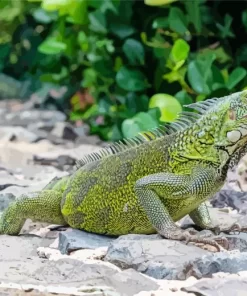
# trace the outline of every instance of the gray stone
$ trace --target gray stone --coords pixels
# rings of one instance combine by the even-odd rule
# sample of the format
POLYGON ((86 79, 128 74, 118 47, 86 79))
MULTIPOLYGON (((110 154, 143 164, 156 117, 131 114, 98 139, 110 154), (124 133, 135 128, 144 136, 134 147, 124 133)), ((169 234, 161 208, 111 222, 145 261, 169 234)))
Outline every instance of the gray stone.
POLYGON ((51 136, 52 135, 56 137, 68 140, 74 141, 78 136, 74 129, 72 125, 66 122, 57 122, 51 132, 51 136))
POLYGON ((5 194, 0 194, 0 212, 2 212, 11 202, 15 200, 15 195, 14 195, 11 193, 7 193, 5 194))
POLYGON ((222 235, 227 238, 229 243, 229 251, 232 250, 239 250, 241 252, 247 252, 247 233, 246 233, 240 232, 242 233, 231 235, 222 235))
POLYGON ((7 126, 5 125, 18 126, 24 126, 24 127, 35 122, 41 121, 45 121, 50 124, 53 125, 57 122, 65 121, 66 117, 67 116, 63 113, 59 111, 55 110, 40 110, 35 109, 31 110, 25 110, 17 112, 13 112, 5 115, 3 119, 1 117, 0 124, 7 126))
POLYGON ((6 188, 1 191, 1 194, 12 194, 16 196, 18 198, 23 194, 29 194, 27 193, 32 192, 42 190, 48 182, 48 179, 47 181, 39 182, 37 183, 39 184, 33 184, 32 186, 24 187, 17 186, 15 185, 6 187, 6 188))
POLYGON ((6 126, 4 127, 0 127, 0 141, 2 142, 6 142, 11 141, 16 142, 20 141, 29 142, 29 143, 37 141, 39 137, 34 133, 22 127, 18 127, 6 126))
POLYGON ((0 281, 9 282, 11 281, 16 283, 47 284, 52 284, 57 285, 67 283, 68 286, 75 285, 75 281, 78 285, 82 283, 86 284, 87 279, 89 281, 100 279, 100 281, 103 276, 116 274, 116 268, 108 266, 102 264, 88 263, 87 264, 76 260, 67 258, 55 261, 50 261, 38 258, 36 249, 41 246, 48 247, 53 240, 45 238, 41 238, 29 236, 22 236, 16 237, 14 236, 0 235, 0 263, 1 267, 0 272, 0 281))
POLYGON ((213 207, 222 208, 227 207, 231 207, 232 209, 236 209, 239 212, 245 214, 247 213, 247 202, 246 204, 247 198, 247 192, 243 192, 231 190, 221 190, 215 195, 214 196, 210 201, 213 207))
POLYGON ((79 137, 81 136, 85 136, 89 134, 90 132, 90 126, 84 123, 80 126, 78 126, 74 127, 74 130, 79 137))
POLYGON ((213 274, 218 272, 235 273, 247 270, 247 252, 239 253, 241 252, 235 252, 231 253, 225 252, 218 252, 220 253, 209 254, 201 257, 189 262, 184 265, 184 275, 187 277, 193 270, 193 275, 198 278, 205 277, 209 277, 213 274))
POLYGON ((183 270, 185 265, 189 261, 193 262, 205 255, 210 253, 207 251, 192 245, 185 245, 184 243, 172 240, 161 239, 158 235, 126 235, 120 237, 112 242, 109 247, 104 260, 112 263, 121 268, 127 269, 128 268, 133 268, 148 275, 157 279, 186 279, 185 274, 183 270))
POLYGON ((45 158, 37 157, 35 154, 33 158, 34 163, 42 165, 46 165, 53 166, 61 170, 64 170, 68 169, 69 170, 73 168, 76 162, 77 161, 73 158, 65 154, 66 155, 59 155, 58 157, 54 158, 45 158))
MULTIPOLYGON (((78 295, 87 296, 92 296, 92 292, 91 291, 85 292, 87 293, 76 291, 75 293, 75 289, 71 288, 70 289, 66 289, 66 292, 63 292, 64 287, 50 289, 44 286, 36 285, 14 285, 10 283, 9 282, 8 286, 0 286, 0 295, 3 296, 28 296, 26 295, 33 296, 52 296, 56 295, 63 296, 80 296, 78 295), (49 292, 45 290, 47 290, 52 290, 49 292)), ((96 288, 93 295, 96 296, 110 296, 114 294, 109 293, 103 289, 98 291, 98 294, 96 290, 96 288)), ((113 295, 116 296, 120 296, 120 294, 115 294, 113 295)))
POLYGON ((63 296, 116 296, 123 296, 111 287, 103 286, 93 286, 95 287, 87 286, 82 286, 77 288, 71 287, 60 286, 58 287, 41 285, 27 284, 5 283, 0 283, 0 295, 3 296, 28 296, 26 295, 33 296, 52 296, 56 295, 63 296))
POLYGON ((243 278, 243 277, 238 278, 226 277, 228 278, 224 278, 204 279, 199 281, 193 285, 188 287, 185 287, 181 288, 181 292, 182 291, 188 292, 190 296, 192 292, 196 294, 194 295, 207 296, 231 296, 235 295, 242 296, 246 295, 247 287, 247 277, 243 278))
POLYGON ((0 191, 1 191, 10 186, 13 186, 26 187, 32 184, 32 181, 27 179, 21 178, 16 177, 18 176, 8 174, 8 173, 3 171, 1 172, 0 173, 0 191))
MULTIPOLYGON (((36 143, 20 142, 16 143, 12 142, 4 143, 0 141, 1 166, 3 166, 7 169, 14 170, 21 168, 22 170, 26 169, 28 176, 28 169, 30 170, 30 163, 32 159, 34 154, 38 153, 42 153, 54 150, 58 148, 45 140, 43 140, 36 143)), ((41 167, 37 167, 36 172, 39 172, 41 169, 41 167)), ((31 175, 34 176, 34 172, 32 170, 31 175)))
POLYGON ((89 233, 80 230, 74 229, 68 229, 67 231, 61 232, 59 234, 59 249, 62 254, 67 254, 75 250, 82 249, 95 249, 101 247, 107 247, 111 244, 110 243, 115 239, 110 237, 106 236, 89 233))
POLYGON ((155 281, 149 277, 144 276, 143 274, 139 273, 133 269, 128 269, 121 272, 116 273, 109 277, 105 278, 104 282, 109 286, 114 287, 117 291, 121 292, 121 296, 133 296, 133 295, 142 291, 147 291, 156 290, 160 287, 159 286, 155 281))
POLYGON ((27 80, 21 82, 12 77, 7 75, 1 72, 0 77, 0 98, 1 100, 12 99, 21 99, 29 97, 31 93, 31 82, 27 80))
POLYGON ((185 279, 192 275, 198 278, 209 276, 216 272, 226 272, 233 273, 247 269, 247 233, 241 233, 238 235, 226 235, 229 241, 230 250, 238 249, 238 253, 223 252, 211 253, 192 244, 186 245, 182 242, 164 239, 160 239, 158 235, 152 235, 148 236, 142 235, 128 235, 120 237, 111 243, 104 259, 122 268, 133 268, 148 275, 157 279, 185 279))
POLYGON ((101 148, 97 146, 85 144, 86 145, 81 145, 75 148, 69 149, 60 148, 54 149, 51 151, 41 152, 35 153, 35 157, 42 159, 53 160, 63 155, 64 156, 68 156, 73 159, 79 159, 86 155, 87 154, 97 151, 101 148))
POLYGON ((113 265, 99 260, 87 260, 84 262, 79 260, 71 259, 67 256, 57 260, 48 260, 37 257, 37 247, 43 246, 48 247, 52 240, 45 237, 41 238, 29 236, 22 236, 16 237, 14 236, 0 235, 0 242, 1 246, 0 251, 0 281, 7 283, 40 285, 44 285, 49 288, 50 284, 54 287, 80 287, 80 291, 88 292, 94 288, 96 292, 99 286, 109 287, 108 291, 116 292, 116 294, 102 294, 105 295, 113 295, 130 296, 141 291, 150 291, 158 288, 156 281, 143 275, 132 269, 121 271, 113 265))
POLYGON ((88 136, 81 136, 76 139, 75 142, 76 145, 86 144, 95 145, 101 145, 102 143, 101 139, 98 136, 92 135, 88 136))

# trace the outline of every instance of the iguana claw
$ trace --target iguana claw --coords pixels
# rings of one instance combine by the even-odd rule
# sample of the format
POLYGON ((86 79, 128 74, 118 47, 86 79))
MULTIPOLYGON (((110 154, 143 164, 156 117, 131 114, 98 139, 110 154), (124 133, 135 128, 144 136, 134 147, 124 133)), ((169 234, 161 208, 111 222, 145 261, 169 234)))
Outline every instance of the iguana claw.
POLYGON ((241 232, 247 231, 247 227, 241 227, 239 223, 235 223, 230 226, 228 227, 223 228, 225 227, 216 226, 212 228, 209 229, 210 231, 216 235, 218 235, 223 232, 224 233, 225 233, 229 234, 233 232, 234 233, 238 232, 238 234, 241 232))
POLYGON ((169 239, 181 241, 185 241, 185 244, 188 244, 190 242, 197 243, 201 243, 205 245, 210 245, 216 247, 218 251, 221 251, 222 249, 223 248, 227 250, 229 249, 229 243, 227 239, 228 238, 217 236, 211 237, 210 234, 202 234, 201 236, 199 231, 198 233, 195 229, 191 228, 185 230, 179 229, 175 229, 177 230, 167 233, 160 233, 160 235, 164 237, 169 239))
POLYGON ((232 224, 230 227, 222 228, 224 227, 220 228, 219 232, 220 230, 220 232, 229 233, 234 232, 234 233, 238 232, 239 233, 243 231, 244 229, 246 232, 247 228, 247 227, 241 227, 240 224, 236 223, 232 224))
POLYGON ((197 236, 193 236, 191 235, 186 238, 185 243, 188 244, 189 242, 200 243, 204 244, 205 245, 210 245, 216 247, 218 251, 221 251, 222 249, 222 247, 227 250, 229 249, 229 243, 227 239, 228 238, 222 237, 212 237, 208 238, 197 236))

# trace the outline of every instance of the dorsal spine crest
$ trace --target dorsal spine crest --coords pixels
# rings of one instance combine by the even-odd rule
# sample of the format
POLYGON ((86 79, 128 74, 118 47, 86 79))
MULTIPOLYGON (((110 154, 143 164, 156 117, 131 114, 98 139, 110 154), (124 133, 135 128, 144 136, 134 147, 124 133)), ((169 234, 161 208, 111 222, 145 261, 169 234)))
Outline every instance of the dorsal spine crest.
POLYGON ((192 109, 192 111, 183 111, 180 113, 175 121, 169 124, 165 123, 156 128, 150 130, 145 132, 141 132, 136 136, 132 138, 126 138, 121 141, 116 142, 105 147, 96 152, 92 152, 76 162, 76 170, 91 162, 97 161, 108 156, 120 153, 133 148, 139 146, 148 141, 153 141, 160 138, 182 131, 189 128, 211 109, 216 103, 224 98, 213 98, 205 101, 198 102, 190 104, 184 106, 192 109))

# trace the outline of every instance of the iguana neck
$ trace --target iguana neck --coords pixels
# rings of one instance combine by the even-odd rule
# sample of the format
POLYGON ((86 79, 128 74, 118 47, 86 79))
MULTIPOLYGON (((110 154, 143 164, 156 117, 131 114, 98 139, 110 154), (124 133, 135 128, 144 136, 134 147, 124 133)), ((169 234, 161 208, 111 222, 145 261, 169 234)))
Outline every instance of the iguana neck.
POLYGON ((214 140, 213 136, 214 132, 213 128, 206 127, 200 130, 200 126, 194 125, 189 128, 179 132, 172 138, 169 150, 170 155, 175 157, 177 160, 184 161, 185 159, 192 160, 202 160, 212 162, 218 162, 218 158, 217 151, 214 147, 214 140))
POLYGON ((175 138, 172 144, 172 149, 176 150, 180 155, 187 156, 191 158, 197 158, 201 159, 210 160, 211 157, 215 158, 215 155, 212 155, 212 150, 214 150, 215 136, 220 133, 222 126, 223 115, 219 114, 209 113, 203 116, 196 122, 187 128, 179 132, 174 136, 175 138))

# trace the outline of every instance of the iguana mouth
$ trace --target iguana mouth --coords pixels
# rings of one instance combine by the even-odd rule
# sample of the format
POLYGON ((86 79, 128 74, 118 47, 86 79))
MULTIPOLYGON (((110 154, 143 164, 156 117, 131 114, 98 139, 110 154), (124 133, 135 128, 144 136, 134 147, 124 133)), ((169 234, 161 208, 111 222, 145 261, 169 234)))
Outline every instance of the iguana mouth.
POLYGON ((245 142, 247 146, 247 134, 245 135, 243 135, 241 131, 237 130, 241 133, 241 136, 239 140, 237 142, 229 144, 225 146, 221 145, 215 145, 215 147, 217 150, 221 150, 227 152, 228 156, 230 157, 238 148, 242 147, 245 142))

